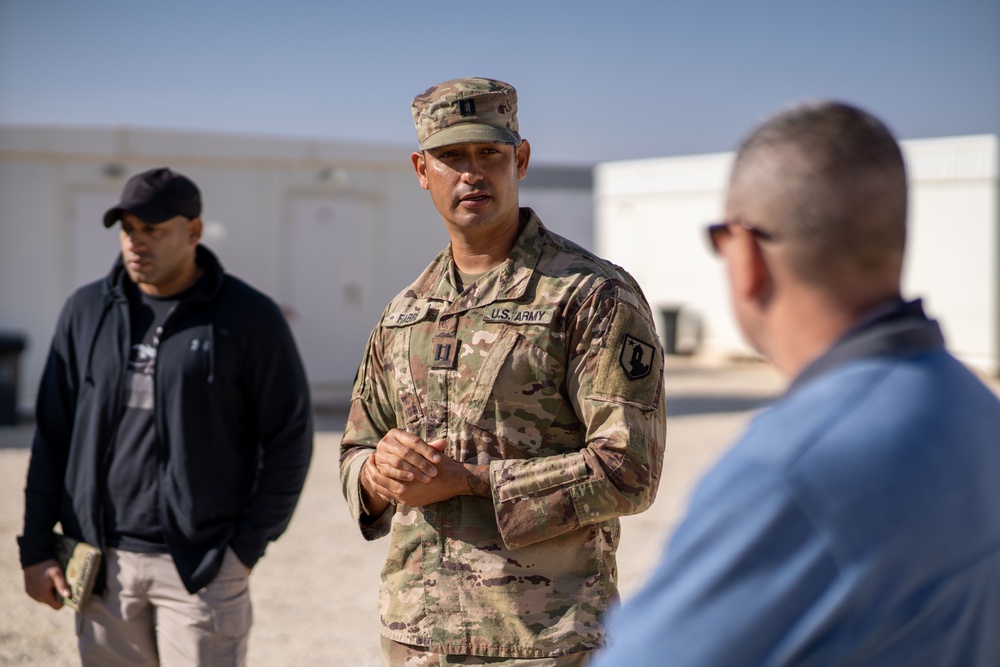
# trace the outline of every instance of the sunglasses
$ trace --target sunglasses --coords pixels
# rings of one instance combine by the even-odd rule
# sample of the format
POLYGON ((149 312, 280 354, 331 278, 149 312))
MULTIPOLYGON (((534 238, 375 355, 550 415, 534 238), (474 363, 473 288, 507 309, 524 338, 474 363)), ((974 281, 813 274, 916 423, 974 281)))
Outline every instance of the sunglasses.
POLYGON ((776 239, 773 235, 750 224, 738 220, 736 221, 726 221, 710 224, 706 227, 706 231, 711 248, 716 255, 720 254, 720 242, 723 237, 731 234, 730 226, 735 225, 739 225, 761 240, 768 241, 776 239))

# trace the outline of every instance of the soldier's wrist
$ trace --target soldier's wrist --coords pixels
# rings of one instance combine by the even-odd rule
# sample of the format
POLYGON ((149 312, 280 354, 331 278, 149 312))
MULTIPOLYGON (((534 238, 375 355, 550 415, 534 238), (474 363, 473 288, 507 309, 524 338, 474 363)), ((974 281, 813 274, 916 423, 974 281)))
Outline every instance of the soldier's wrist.
POLYGON ((489 466, 479 465, 465 464, 467 474, 464 481, 465 487, 463 494, 468 495, 491 498, 492 494, 489 475, 489 466))

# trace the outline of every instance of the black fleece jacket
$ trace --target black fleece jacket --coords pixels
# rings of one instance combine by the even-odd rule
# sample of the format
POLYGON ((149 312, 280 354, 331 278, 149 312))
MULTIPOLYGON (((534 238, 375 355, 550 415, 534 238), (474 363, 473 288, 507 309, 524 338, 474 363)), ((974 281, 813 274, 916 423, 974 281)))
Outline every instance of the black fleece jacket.
MULTIPOLYGON (((205 270, 206 278, 177 307, 162 327, 155 374, 155 405, 161 521, 165 540, 187 589, 193 593, 208 584, 219 571, 227 544, 251 568, 262 555, 268 543, 285 530, 301 491, 311 457, 313 433, 306 376, 289 327, 275 302, 235 277, 226 274, 213 253, 199 245, 196 262, 205 270)), ((106 279, 82 287, 69 298, 60 316, 39 390, 36 411, 37 426, 27 478, 24 531, 19 540, 22 567, 53 557, 52 530, 58 520, 67 534, 104 548, 103 501, 109 452, 124 406, 130 325, 126 290, 135 289, 120 258, 106 279)))

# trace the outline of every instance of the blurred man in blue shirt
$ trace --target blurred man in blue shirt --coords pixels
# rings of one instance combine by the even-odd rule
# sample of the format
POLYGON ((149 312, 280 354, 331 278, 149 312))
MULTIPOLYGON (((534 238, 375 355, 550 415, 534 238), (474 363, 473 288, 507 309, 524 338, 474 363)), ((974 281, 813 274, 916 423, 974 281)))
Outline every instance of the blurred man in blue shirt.
POLYGON ((938 324, 924 315, 920 302, 901 299, 900 282, 906 231, 906 175, 900 148, 886 127, 871 115, 845 104, 822 102, 794 107, 767 120, 744 141, 733 165, 723 222, 709 227, 711 244, 725 262, 734 313, 747 340, 793 382, 784 398, 752 421, 747 431, 700 484, 662 562, 644 589, 611 620, 612 647, 596 661, 599 667, 746 665, 999 665, 1000 656, 1000 401, 946 351, 938 324))

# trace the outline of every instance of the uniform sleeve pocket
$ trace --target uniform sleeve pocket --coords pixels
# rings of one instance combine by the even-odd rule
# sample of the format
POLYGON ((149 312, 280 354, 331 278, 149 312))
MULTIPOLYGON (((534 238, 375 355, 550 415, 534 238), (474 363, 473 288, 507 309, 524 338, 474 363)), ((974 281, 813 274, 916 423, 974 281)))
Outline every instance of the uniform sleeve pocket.
POLYGON ((550 457, 546 460, 534 459, 527 465, 522 461, 505 461, 495 463, 496 471, 491 470, 496 488, 497 498, 501 503, 527 497, 548 495, 560 487, 572 487, 587 479, 589 474, 587 466, 582 457, 550 457))

